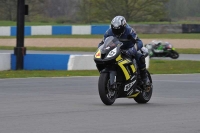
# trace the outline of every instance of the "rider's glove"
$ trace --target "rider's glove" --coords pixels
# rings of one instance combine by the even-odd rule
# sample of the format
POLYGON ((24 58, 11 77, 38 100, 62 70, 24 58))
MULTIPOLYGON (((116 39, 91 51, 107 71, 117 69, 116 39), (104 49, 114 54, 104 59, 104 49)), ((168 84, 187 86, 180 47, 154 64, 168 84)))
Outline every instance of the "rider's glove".
POLYGON ((141 51, 141 52, 145 57, 149 55, 148 50, 146 47, 142 47, 140 51, 141 51))

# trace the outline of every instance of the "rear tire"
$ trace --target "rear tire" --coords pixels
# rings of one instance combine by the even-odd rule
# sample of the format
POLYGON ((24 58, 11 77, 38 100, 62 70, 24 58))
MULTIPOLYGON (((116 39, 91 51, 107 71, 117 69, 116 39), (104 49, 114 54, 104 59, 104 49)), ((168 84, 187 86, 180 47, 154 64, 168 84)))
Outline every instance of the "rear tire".
POLYGON ((109 73, 101 73, 99 79, 98 83, 98 87, 99 95, 102 101, 105 105, 111 105, 115 102, 116 96, 116 91, 112 90, 109 90, 110 83, 109 82, 110 78, 109 77, 109 73))
POLYGON ((147 70, 148 77, 150 81, 151 85, 149 91, 148 92, 144 91, 140 91, 142 92, 136 97, 133 99, 138 103, 143 104, 148 102, 151 98, 153 90, 153 85, 151 76, 149 72, 147 70))

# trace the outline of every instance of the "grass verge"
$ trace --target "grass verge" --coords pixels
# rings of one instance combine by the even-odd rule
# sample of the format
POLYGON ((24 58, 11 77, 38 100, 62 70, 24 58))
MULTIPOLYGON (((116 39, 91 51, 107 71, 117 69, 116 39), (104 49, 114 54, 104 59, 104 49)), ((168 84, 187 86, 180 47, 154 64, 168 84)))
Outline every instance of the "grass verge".
MULTIPOLYGON (((138 34, 138 36, 142 39, 200 39, 200 34, 198 33, 188 33, 190 34, 185 33, 181 34, 182 33, 178 34, 178 33, 176 34, 138 34)), ((25 38, 97 38, 102 39, 103 35, 35 35, 31 36, 25 36, 25 38)), ((17 38, 15 36, 0 36, 0 40, 1 39, 17 38)))
MULTIPOLYGON (((98 49, 95 47, 25 47, 28 49, 26 50, 42 51, 77 51, 81 52, 79 51, 86 52, 94 52, 98 49)), ((179 54, 200 54, 200 49, 188 48, 190 49, 182 49, 178 48, 180 49, 176 49, 179 54)), ((12 50, 15 48, 12 46, 0 46, 0 50, 12 50)))
MULTIPOLYGON (((55 21, 50 21, 42 22, 36 21, 38 22, 29 22, 25 21, 25 25, 28 26, 46 25, 110 25, 110 23, 89 23, 85 24, 81 23, 59 23, 55 21)), ((170 24, 168 25, 173 24, 200 24, 200 22, 198 21, 176 21, 178 22, 173 21, 169 22, 170 21, 165 21, 163 22, 129 22, 130 26, 132 24, 170 24)), ((16 26, 17 22, 16 24, 16 21, 5 21, 1 20, 0 23, 1 26, 16 26)))
POLYGON ((200 49, 190 48, 186 49, 182 49, 178 48, 180 49, 176 49, 178 53, 183 54, 200 54, 200 49))
MULTIPOLYGON (((196 73, 200 73, 200 61, 188 61, 170 60, 150 60, 150 65, 149 72, 152 74, 181 74, 196 73)), ((14 71, 10 70, 12 71, 0 71, 0 78, 18 78, 37 77, 60 77, 79 76, 99 76, 99 72, 96 70, 87 70, 65 71, 59 71, 51 70, 53 71, 41 70, 36 70, 30 71, 24 70, 14 71)))
POLYGON ((200 73, 200 61, 181 60, 155 60, 151 59, 150 62, 150 67, 149 69, 150 73, 155 74, 179 74, 196 73, 200 73))
POLYGON ((26 70, 18 70, 16 71, 10 70, 8 71, 0 71, 0 78, 20 78, 37 77, 61 77, 78 76, 96 76, 98 75, 98 71, 96 70, 79 70, 73 71, 61 70, 30 70, 32 71, 26 70))

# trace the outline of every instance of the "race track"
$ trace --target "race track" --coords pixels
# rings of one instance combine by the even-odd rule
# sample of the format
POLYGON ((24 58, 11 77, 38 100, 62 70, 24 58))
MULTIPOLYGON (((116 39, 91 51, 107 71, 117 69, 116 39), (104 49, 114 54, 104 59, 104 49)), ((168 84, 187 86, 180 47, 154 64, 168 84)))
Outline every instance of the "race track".
POLYGON ((200 74, 185 74, 181 75, 153 75, 154 90, 152 98, 148 104, 138 104, 132 99, 117 99, 113 106, 105 106, 101 101, 98 95, 97 85, 98 81, 98 77, 80 77, 58 78, 39 78, 17 79, 0 79, 0 133, 131 133, 129 132, 138 133, 199 133, 200 131, 200 83, 200 74))

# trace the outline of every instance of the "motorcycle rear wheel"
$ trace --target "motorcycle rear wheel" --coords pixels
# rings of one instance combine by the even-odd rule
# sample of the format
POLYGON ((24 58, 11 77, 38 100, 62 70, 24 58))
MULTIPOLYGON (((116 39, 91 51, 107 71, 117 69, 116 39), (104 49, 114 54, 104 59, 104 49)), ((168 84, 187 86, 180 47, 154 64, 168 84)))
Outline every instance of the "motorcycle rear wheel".
POLYGON ((151 85, 148 91, 149 92, 142 90, 141 92, 138 96, 133 99, 138 103, 143 104, 148 102, 151 98, 153 90, 153 85, 151 76, 149 72, 147 70, 148 77, 150 81, 151 85))
POLYGON ((98 87, 99 95, 102 101, 105 105, 112 105, 115 101, 116 97, 117 93, 116 95, 117 92, 113 90, 110 90, 109 85, 110 87, 109 77, 109 73, 101 73, 99 79, 98 83, 98 87))

